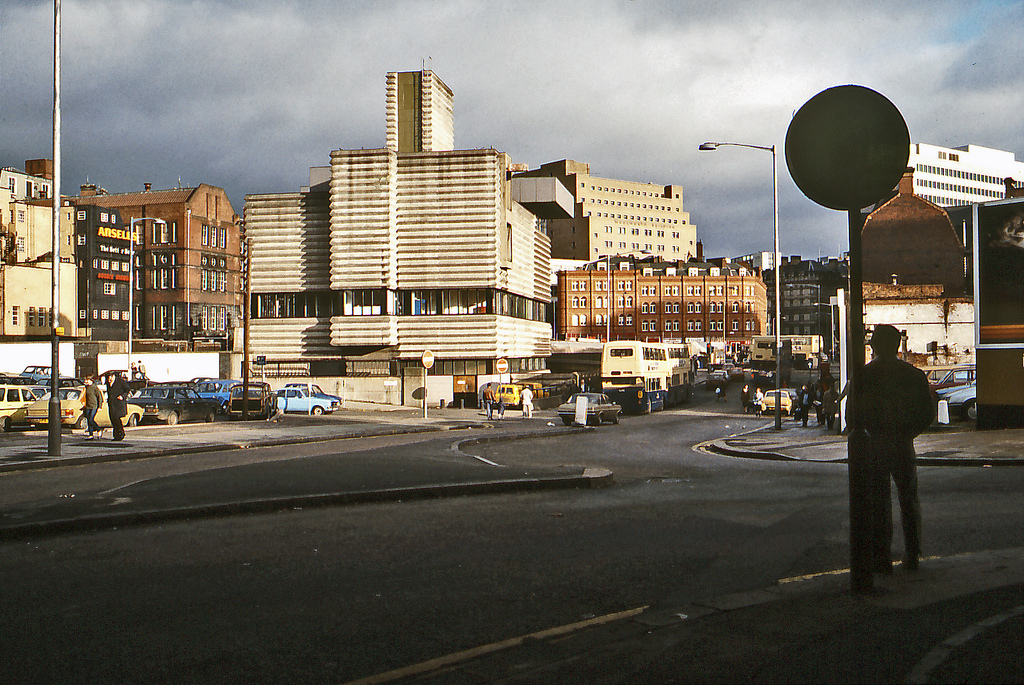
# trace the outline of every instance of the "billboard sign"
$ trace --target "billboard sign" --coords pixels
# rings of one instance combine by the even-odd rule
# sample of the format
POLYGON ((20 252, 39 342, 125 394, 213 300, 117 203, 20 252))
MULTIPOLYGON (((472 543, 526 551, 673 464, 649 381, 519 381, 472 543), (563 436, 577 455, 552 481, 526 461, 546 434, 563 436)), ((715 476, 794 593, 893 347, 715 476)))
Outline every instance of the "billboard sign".
POLYGON ((1008 200, 975 205, 974 228, 974 268, 977 331, 976 347, 1024 347, 1024 197, 1008 200))

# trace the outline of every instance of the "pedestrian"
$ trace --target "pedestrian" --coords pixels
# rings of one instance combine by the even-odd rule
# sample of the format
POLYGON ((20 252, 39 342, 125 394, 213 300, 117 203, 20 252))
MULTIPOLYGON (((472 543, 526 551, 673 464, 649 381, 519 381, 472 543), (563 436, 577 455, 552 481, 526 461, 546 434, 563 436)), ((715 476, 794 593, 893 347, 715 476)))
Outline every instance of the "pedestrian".
POLYGON ((496 401, 494 390, 492 384, 488 383, 484 389, 484 403, 488 420, 492 420, 493 416, 493 411, 496 401))
POLYGON ((897 352, 902 339, 901 331, 890 325, 882 324, 875 327, 870 342, 875 358, 864 367, 861 376, 863 389, 856 408, 855 427, 867 433, 869 449, 876 478, 873 490, 882 509, 878 514, 873 537, 874 571, 891 573, 891 545, 893 529, 889 490, 890 477, 896 483, 904 540, 904 568, 917 571, 921 550, 921 518, 916 470, 916 459, 913 440, 933 422, 935 411, 927 378, 924 372, 897 358, 897 352))
POLYGON ((96 384, 94 384, 92 376, 89 376, 83 380, 85 385, 84 398, 85 403, 83 412, 86 419, 86 435, 88 439, 92 439, 103 432, 96 421, 96 416, 99 410, 103 405, 103 393, 96 384))
POLYGON ((504 394, 500 393, 500 387, 499 390, 496 394, 496 398, 497 420, 502 420, 504 417, 505 409, 504 394))
POLYGON ((825 417, 823 403, 824 403, 825 385, 823 384, 816 384, 815 389, 814 406, 816 413, 817 425, 821 426, 825 425, 825 417))
POLYGON ((838 407, 838 394, 835 389, 834 384, 831 384, 826 391, 822 400, 822 409, 826 424, 829 431, 833 430, 838 407))
POLYGON ((125 434, 122 419, 127 413, 127 399, 130 394, 130 388, 118 372, 114 371, 107 376, 107 394, 108 414, 112 425, 114 441, 123 441, 125 434))
POLYGON ((809 415, 813 402, 813 393, 810 387, 803 385, 798 398, 800 405, 800 417, 803 427, 807 426, 809 415))
POLYGON ((764 394, 762 389, 760 386, 756 386, 753 399, 754 411, 756 417, 761 417, 764 409, 764 394))
POLYGON ((529 386, 525 386, 521 392, 522 412, 524 418, 528 419, 532 418, 533 403, 533 391, 529 386))
POLYGON ((744 413, 749 413, 752 408, 752 398, 749 386, 749 384, 744 384, 740 397, 744 413))

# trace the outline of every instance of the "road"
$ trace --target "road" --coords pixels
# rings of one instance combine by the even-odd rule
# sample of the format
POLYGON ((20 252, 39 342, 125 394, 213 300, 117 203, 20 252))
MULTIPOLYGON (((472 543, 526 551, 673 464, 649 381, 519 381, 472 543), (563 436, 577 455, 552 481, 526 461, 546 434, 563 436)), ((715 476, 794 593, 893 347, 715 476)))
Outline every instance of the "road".
MULTIPOLYGON (((478 445, 472 451, 501 465, 601 465, 616 472, 616 485, 605 489, 471 497, 308 510, 137 527, 8 543, 0 545, 0 573, 4 579, 0 647, 8 682, 344 682, 495 641, 644 606, 669 606, 687 600, 771 585, 778 579, 846 567, 848 551, 846 470, 842 465, 744 460, 694 452, 696 443, 753 426, 753 419, 714 413, 703 397, 693 408, 634 418, 584 434, 478 445)), ((1023 546, 1024 473, 1019 469, 926 468, 920 474, 927 556, 1023 546)), ((341 449, 341 442, 90 466, 0 478, 4 498, 108 487, 169 473, 222 469, 225 488, 231 488, 231 464, 244 460, 295 458, 312 451, 341 449)), ((431 436, 417 435, 345 442, 345 449, 426 450, 431 436)))

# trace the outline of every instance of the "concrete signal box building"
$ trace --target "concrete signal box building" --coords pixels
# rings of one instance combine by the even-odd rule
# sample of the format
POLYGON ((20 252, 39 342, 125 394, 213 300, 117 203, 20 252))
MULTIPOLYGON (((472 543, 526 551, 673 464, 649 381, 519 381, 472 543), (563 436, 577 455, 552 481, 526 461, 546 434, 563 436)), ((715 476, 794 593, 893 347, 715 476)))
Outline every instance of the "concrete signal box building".
POLYGON ((494 374, 494 361, 506 357, 513 373, 541 369, 548 354, 551 331, 544 312, 550 300, 550 242, 534 214, 512 199, 509 156, 493 149, 454 150, 452 91, 431 71, 387 74, 387 131, 385 148, 332 151, 329 167, 311 168, 309 185, 293 193, 248 195, 244 216, 251 252, 251 355, 264 355, 270 368, 296 374, 393 376, 419 372, 422 353, 429 349, 437 360, 430 371, 441 388, 430 391, 433 398, 475 397, 478 378, 494 374))

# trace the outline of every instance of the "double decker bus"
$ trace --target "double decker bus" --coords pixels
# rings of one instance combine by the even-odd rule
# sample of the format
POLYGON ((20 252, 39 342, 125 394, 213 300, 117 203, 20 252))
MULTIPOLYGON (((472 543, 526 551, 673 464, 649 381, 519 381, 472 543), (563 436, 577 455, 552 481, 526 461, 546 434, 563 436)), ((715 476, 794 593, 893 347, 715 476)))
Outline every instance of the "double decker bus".
POLYGON ((689 399, 692 385, 690 360, 685 346, 673 346, 670 357, 670 346, 659 342, 617 341, 603 344, 601 375, 602 391, 623 408, 623 413, 647 413, 669 407, 689 399))
MULTIPOLYGON (((817 364, 820 353, 820 337, 808 335, 784 335, 780 337, 783 350, 783 366, 787 361, 787 356, 795 368, 813 369, 817 364)), ((765 371, 773 371, 776 366, 774 349, 775 345, 775 336, 753 336, 750 347, 751 353, 751 359, 750 364, 753 369, 765 371)))

